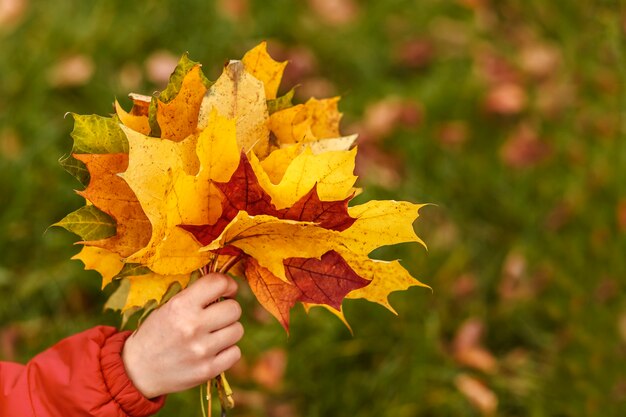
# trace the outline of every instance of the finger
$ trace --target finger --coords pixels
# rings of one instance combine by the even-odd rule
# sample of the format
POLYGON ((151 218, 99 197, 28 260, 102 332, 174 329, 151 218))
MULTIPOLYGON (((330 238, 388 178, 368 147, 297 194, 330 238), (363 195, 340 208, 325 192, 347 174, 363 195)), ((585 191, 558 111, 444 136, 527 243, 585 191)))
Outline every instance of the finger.
POLYGON ((230 277, 224 274, 212 273, 198 279, 181 293, 191 305, 203 308, 209 305, 227 294, 235 294, 237 290, 237 283, 230 277))
POLYGON ((205 325, 205 330, 208 332, 213 332, 224 328, 232 324, 240 319, 242 312, 241 307, 237 301, 230 299, 212 304, 205 308, 202 314, 202 321, 205 325))
POLYGON ((215 374, 215 376, 231 368, 241 357, 241 352, 239 346, 233 345, 223 350, 213 358, 212 369, 215 374))
POLYGON ((229 276, 227 275, 230 279, 232 282, 226 289, 223 295, 221 296, 224 298, 235 298, 236 295, 238 290, 238 285, 237 281, 236 281, 229 276))
POLYGON ((235 344, 243 337, 244 331, 243 327, 240 322, 235 322, 228 326, 210 334, 210 349, 215 354, 222 351, 235 344))
POLYGON ((233 278, 228 275, 220 273, 210 273, 201 278, 211 280, 216 278, 214 277, 219 277, 219 279, 226 278, 227 284, 226 288, 218 294, 218 298, 222 297, 227 298, 233 298, 236 294, 238 290, 238 284, 233 278))

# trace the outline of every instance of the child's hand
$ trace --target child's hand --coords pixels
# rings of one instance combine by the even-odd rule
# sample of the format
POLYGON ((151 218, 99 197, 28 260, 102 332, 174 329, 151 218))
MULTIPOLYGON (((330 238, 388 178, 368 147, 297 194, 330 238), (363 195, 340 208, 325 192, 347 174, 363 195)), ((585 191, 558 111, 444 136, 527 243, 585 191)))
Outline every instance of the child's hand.
POLYGON ((243 327, 238 321, 241 314, 241 307, 235 300, 231 299, 213 303, 221 297, 233 297, 237 290, 237 283, 227 275, 213 273, 201 278, 175 296, 164 305, 151 314, 134 334, 127 339, 122 354, 123 361, 128 375, 138 390, 147 398, 153 398, 160 395, 183 390, 204 383, 229 368, 239 360, 241 355, 239 348, 235 345, 243 336, 243 327))

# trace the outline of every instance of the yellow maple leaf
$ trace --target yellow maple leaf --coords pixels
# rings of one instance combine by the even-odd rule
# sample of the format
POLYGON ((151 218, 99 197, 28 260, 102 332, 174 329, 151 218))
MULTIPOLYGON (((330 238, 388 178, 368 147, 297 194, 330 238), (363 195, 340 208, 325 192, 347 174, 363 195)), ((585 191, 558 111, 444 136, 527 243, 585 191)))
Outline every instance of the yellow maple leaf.
POLYGON ((413 278, 410 274, 397 260, 390 262, 370 259, 366 256, 345 251, 340 251, 342 256, 357 274, 371 282, 368 285, 362 288, 354 290, 347 295, 346 298, 357 299, 365 299, 369 301, 377 303, 385 307, 395 314, 397 314, 394 308, 389 304, 388 297, 392 292, 405 290, 413 286, 430 287, 413 278))
POLYGON ((305 148, 299 155, 295 157, 287 167, 279 183, 274 184, 256 157, 251 155, 250 161, 261 185, 268 193, 276 207, 280 209, 292 205, 311 190, 316 184, 320 199, 329 201, 346 199, 351 194, 357 177, 353 175, 355 163, 356 149, 348 151, 338 151, 326 152, 316 155, 309 148, 305 148))
POLYGON ((187 73, 183 79, 180 90, 176 96, 168 104, 158 99, 158 104, 156 117, 161 130, 161 137, 170 139, 176 141, 180 141, 192 134, 196 132, 198 121, 198 113, 205 94, 207 90, 203 81, 200 69, 200 65, 196 65, 187 73))
POLYGON ((263 82, 266 99, 275 99, 282 78, 283 72, 288 62, 276 62, 267 52, 267 43, 264 41, 246 53, 242 59, 242 62, 249 73, 259 80, 263 82))
MULTIPOLYGON (((271 184, 278 184, 282 179, 286 170, 291 163, 298 155, 302 153, 303 149, 296 145, 288 146, 273 151, 264 159, 260 163, 262 170, 271 184)), ((257 165, 257 171, 261 172, 257 165)))
POLYGON ((270 130, 275 134, 277 139, 280 144, 287 144, 309 142, 326 138, 335 138, 340 136, 339 129, 339 125, 342 115, 338 110, 338 105, 339 97, 319 100, 312 98, 308 100, 305 104, 301 104, 273 113, 269 119, 270 130))
POLYGON ((270 117, 269 123, 270 129, 276 137, 279 144, 289 144, 307 142, 316 140, 312 130, 307 108, 304 105, 301 104, 273 113, 270 117))
POLYGON ((283 145, 280 148, 273 151, 264 159, 259 162, 267 175, 271 183, 278 184, 282 179, 287 169, 296 157, 306 151, 310 151, 314 155, 318 155, 326 152, 339 151, 347 151, 352 148, 357 138, 357 134, 348 136, 336 138, 322 139, 315 141, 301 144, 283 145))
POLYGON ((184 289, 190 280, 190 275, 163 275, 150 273, 143 275, 126 277, 130 282, 130 286, 125 304, 122 308, 122 312, 126 311, 134 307, 142 307, 152 300, 160 303, 164 295, 173 283, 179 283, 184 289))
POLYGON ((416 241, 426 247, 424 243, 416 234, 412 225, 419 215, 419 210, 426 204, 415 204, 403 201, 381 201, 373 200, 361 205, 349 207, 348 212, 356 220, 353 225, 342 233, 348 248, 355 252, 367 254, 378 247, 416 241))
POLYGON ((346 151, 352 149, 356 141, 358 136, 357 134, 347 136, 334 138, 329 138, 321 139, 301 145, 299 146, 303 151, 305 147, 310 148, 312 153, 316 155, 326 152, 333 151, 346 151))
POLYGON ((203 129, 207 127, 210 115, 214 109, 223 117, 235 120, 237 142, 240 148, 247 152, 253 149, 256 154, 263 157, 269 152, 269 130, 267 124, 268 113, 263 83, 246 71, 241 61, 231 61, 224 69, 222 74, 215 83, 211 86, 202 102, 199 115, 198 128, 203 129))
POLYGON ((312 132, 317 139, 332 138, 340 137, 339 126, 342 116, 338 109, 338 103, 341 97, 334 97, 327 99, 321 99, 311 98, 303 105, 307 108, 312 132))
POLYGON ((111 252, 101 248, 89 246, 83 246, 80 252, 72 257, 71 259, 81 260, 85 266, 85 270, 96 270, 102 277, 102 288, 106 287, 122 269, 124 265, 121 258, 118 254, 111 252))
POLYGON ((157 274, 171 275, 193 272, 210 262, 211 254, 197 252, 200 246, 190 235, 176 226, 182 224, 211 224, 221 215, 221 205, 217 189, 211 185, 211 181, 226 181, 236 168, 239 154, 235 138, 235 122, 218 115, 214 110, 208 117, 208 127, 196 135, 192 135, 180 142, 175 142, 148 137, 128 129, 124 129, 129 141, 129 166, 122 176, 134 191, 152 225, 152 237, 143 249, 128 257, 126 261, 144 264, 157 274), (199 200, 209 204, 198 204, 199 200))
POLYGON ((135 94, 131 94, 131 98, 133 101, 133 107, 130 112, 126 112, 121 106, 117 100, 115 100, 115 107, 116 113, 122 123, 126 126, 140 133, 148 135, 150 132, 150 128, 148 115, 151 98, 147 96, 143 96, 135 94))

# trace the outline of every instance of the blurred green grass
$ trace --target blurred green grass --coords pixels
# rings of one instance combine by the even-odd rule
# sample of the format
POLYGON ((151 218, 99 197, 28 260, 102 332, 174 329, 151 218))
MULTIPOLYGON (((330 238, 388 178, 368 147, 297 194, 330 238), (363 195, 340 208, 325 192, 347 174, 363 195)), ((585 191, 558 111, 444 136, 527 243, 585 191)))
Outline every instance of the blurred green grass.
MULTIPOLYGON (((214 80, 225 60, 238 57, 262 39, 270 40, 270 51, 293 62, 288 84, 301 83, 300 100, 311 94, 341 94, 345 131, 360 131, 362 140, 359 168, 365 192, 361 199, 390 198, 437 204, 424 209, 415 227, 430 249, 409 245, 381 251, 383 258, 400 257, 413 274, 433 287, 434 293, 418 288, 391 296, 398 318, 377 306, 355 301, 345 303, 346 314, 356 333, 353 338, 340 322, 322 311, 294 312, 291 337, 260 312, 244 289, 246 336, 241 346, 246 360, 232 373, 240 404, 232 415, 309 416, 474 416, 488 413, 497 398, 497 416, 620 416, 626 414, 626 308, 624 277, 626 273, 626 73, 623 2, 613 1, 436 1, 244 1, 46 2, 2 0, 0 4, 23 5, 22 12, 0 14, 0 358, 24 361, 62 337, 99 323, 118 324, 116 314, 100 312, 106 295, 99 292, 99 278, 68 258, 76 252, 73 235, 45 228, 81 203, 71 190, 79 185, 57 165, 57 159, 70 149, 71 121, 62 117, 66 112, 109 114, 114 97, 123 101, 130 91, 148 94, 161 87, 157 70, 168 62, 158 50, 177 56, 188 50, 214 80), (283 383, 275 387, 257 376, 269 349, 287 350, 286 374, 275 364, 265 371, 283 383), (77 66, 63 70, 70 57, 77 66)), ((197 391, 172 395, 161 415, 200 416, 197 391)))

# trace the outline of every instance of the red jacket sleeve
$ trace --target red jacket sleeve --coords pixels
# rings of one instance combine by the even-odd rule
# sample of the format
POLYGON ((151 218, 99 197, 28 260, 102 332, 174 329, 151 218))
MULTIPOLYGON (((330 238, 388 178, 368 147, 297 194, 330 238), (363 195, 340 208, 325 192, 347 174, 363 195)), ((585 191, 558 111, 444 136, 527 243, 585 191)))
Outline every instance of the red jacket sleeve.
POLYGON ((145 398, 133 385, 126 373, 121 357, 121 353, 124 343, 130 332, 119 332, 111 327, 99 326, 65 339, 35 357, 25 365, 0 362, 0 416, 5 417, 146 417, 154 414, 163 406, 164 397, 150 400, 145 398))

